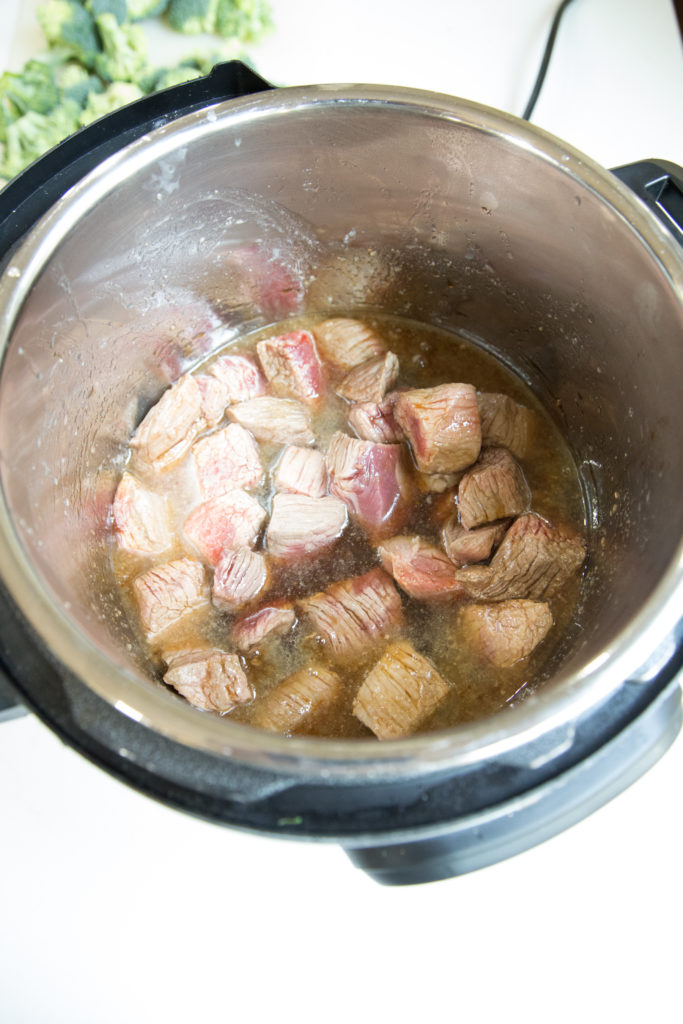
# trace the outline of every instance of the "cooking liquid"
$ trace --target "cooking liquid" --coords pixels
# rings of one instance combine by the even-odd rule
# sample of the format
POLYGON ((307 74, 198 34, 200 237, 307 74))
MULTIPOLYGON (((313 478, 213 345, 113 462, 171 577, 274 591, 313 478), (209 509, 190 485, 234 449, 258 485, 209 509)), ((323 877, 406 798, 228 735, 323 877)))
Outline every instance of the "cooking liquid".
MULTIPOLYGON (((450 332, 408 320, 364 315, 363 320, 372 326, 400 361, 400 374, 394 387, 429 387, 448 382, 467 382, 481 391, 504 393, 535 411, 539 419, 533 454, 521 462, 532 493, 532 509, 554 524, 571 526, 577 533, 585 533, 585 511, 576 466, 560 433, 527 386, 488 352, 450 332)), ((460 641, 458 627, 459 602, 419 603, 401 591, 407 637, 417 650, 430 659, 451 688, 449 696, 418 731, 425 732, 484 717, 523 698, 554 671, 569 634, 582 580, 579 575, 549 602, 555 624, 530 657, 508 668, 494 668, 469 652, 460 641)), ((122 589, 129 616, 158 668, 160 680, 165 669, 160 650, 210 645, 231 651, 231 626, 237 616, 209 607, 188 615, 151 644, 144 639, 139 628, 131 581, 154 564, 185 556, 197 559, 197 553, 182 537, 182 523, 201 499, 188 457, 175 469, 159 474, 150 471, 132 449, 128 468, 152 489, 168 495, 175 514, 176 548, 153 560, 127 555, 112 544, 113 571, 122 589)), ((338 580, 364 573, 379 564, 378 553, 352 519, 334 548, 307 562, 271 567, 271 586, 245 613, 278 598, 292 600, 321 590, 338 580)), ((301 619, 288 635, 269 638, 242 659, 257 700, 292 673, 315 662, 328 663, 324 644, 301 619)), ((329 662, 346 684, 346 701, 315 726, 316 735, 340 737, 368 737, 374 735, 352 715, 352 701, 365 675, 382 654, 382 644, 353 666, 329 662)), ((324 398, 310 409, 317 447, 324 450, 336 429, 351 433, 346 421, 348 403, 334 394, 334 387, 345 374, 327 367, 328 389, 324 398)), ((418 534, 440 546, 441 523, 434 515, 435 505, 449 499, 444 495, 424 493, 417 500, 409 523, 400 532, 418 534)), ((306 328, 323 318, 304 317, 269 326, 212 355, 196 372, 206 372, 217 355, 251 351, 261 338, 306 328)), ((273 495, 272 475, 283 448, 261 443, 260 450, 266 476, 262 487, 249 491, 270 512, 273 495)), ((228 714, 231 719, 249 724, 254 704, 237 707, 228 714)), ((263 530, 256 547, 263 548, 263 530)))

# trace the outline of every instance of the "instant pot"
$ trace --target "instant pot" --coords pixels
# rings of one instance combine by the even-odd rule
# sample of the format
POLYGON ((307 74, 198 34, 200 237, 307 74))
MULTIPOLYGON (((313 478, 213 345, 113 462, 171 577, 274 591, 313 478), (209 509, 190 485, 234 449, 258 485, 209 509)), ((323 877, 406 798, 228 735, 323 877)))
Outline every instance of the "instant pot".
POLYGON ((683 585, 681 528, 683 328, 682 188, 680 170, 658 160, 608 172, 571 147, 514 117, 449 96, 378 86, 318 86, 275 90, 240 63, 230 63, 207 77, 146 98, 87 127, 32 166, 0 193, 3 272, 0 288, 0 474, 1 660, 4 707, 26 706, 83 755, 148 796, 215 822, 274 835, 337 842, 375 879, 392 885, 428 881, 466 872, 520 852, 576 822, 629 785, 665 751, 680 731, 683 585), (109 564, 109 508, 131 430, 170 382, 240 334, 291 314, 385 311, 450 329, 491 351, 530 385, 561 429, 577 461, 585 498, 590 551, 580 604, 547 679, 531 694, 483 721, 398 741, 285 738, 197 711, 158 682, 122 606, 109 564))

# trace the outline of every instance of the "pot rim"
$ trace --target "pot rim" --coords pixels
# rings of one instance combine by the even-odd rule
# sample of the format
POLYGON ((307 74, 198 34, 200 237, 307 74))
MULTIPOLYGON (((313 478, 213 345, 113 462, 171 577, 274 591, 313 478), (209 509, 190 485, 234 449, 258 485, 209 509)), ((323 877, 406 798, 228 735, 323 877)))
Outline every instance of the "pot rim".
MULTIPOLYGON (((556 729, 571 735, 577 718, 601 704, 627 680, 646 682, 652 678, 655 665, 665 659, 683 609, 683 541, 649 599, 606 648, 578 672, 559 671, 550 684, 515 707, 507 708, 486 719, 438 732, 394 741, 286 738, 198 712, 178 697, 136 676, 127 666, 113 664, 50 596, 30 562, 13 525, 3 490, 0 500, 0 561, 4 582, 21 612, 61 664, 119 712, 181 744, 271 771, 318 774, 330 779, 395 777, 410 773, 462 767, 515 750, 556 729)), ((58 244, 89 209, 131 174, 200 137, 221 131, 226 122, 247 127, 253 119, 291 115, 316 105, 397 107, 412 115, 432 117, 486 133, 527 150, 597 196, 645 245, 671 284, 673 296, 683 305, 683 258, 674 240, 624 184, 587 156, 548 133, 512 115, 467 100, 402 87, 324 84, 275 90, 247 98, 215 103, 161 126, 112 155, 69 190, 33 228, 14 253, 0 283, 0 349, 3 357, 16 319, 29 290, 58 244)))

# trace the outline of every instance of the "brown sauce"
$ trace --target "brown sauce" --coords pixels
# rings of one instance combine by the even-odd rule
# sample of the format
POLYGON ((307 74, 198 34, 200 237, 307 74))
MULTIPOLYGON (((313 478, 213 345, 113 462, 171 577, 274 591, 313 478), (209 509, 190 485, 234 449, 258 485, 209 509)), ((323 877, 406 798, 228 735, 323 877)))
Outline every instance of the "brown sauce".
MULTIPOLYGON (((400 360, 400 375, 394 387, 429 387, 452 381, 471 383, 480 391, 503 393, 535 411, 541 422, 533 455, 521 462, 533 496, 533 510, 556 524, 563 524, 585 534, 585 510, 576 467, 561 434, 528 387, 488 352, 448 331, 403 319, 363 315, 400 360)), ((446 700, 418 732, 441 729, 492 714, 511 702, 522 699, 552 673, 571 624, 582 581, 579 576, 549 601, 554 622, 551 632, 529 657, 507 669, 493 668, 471 654, 459 641, 457 619, 459 604, 422 604, 401 592, 406 621, 406 635, 417 650, 430 659, 451 688, 446 700)), ((292 599, 327 588, 334 581, 358 575, 379 564, 378 557, 362 530, 351 521, 335 548, 310 563, 275 569, 272 585, 255 607, 277 598, 292 599)), ((243 663, 257 700, 289 675, 312 662, 326 659, 323 648, 301 620, 289 635, 267 639, 259 649, 243 657, 243 663)), ((177 547, 155 560, 162 563, 185 555, 198 557, 182 537, 182 524, 191 508, 201 500, 188 471, 187 459, 177 468, 159 475, 151 472, 132 453, 127 467, 154 490, 167 492, 176 511, 177 547)), ((231 626, 236 617, 211 607, 187 616, 164 635, 164 644, 196 646, 209 644, 230 651, 231 626)), ((344 678, 348 699, 317 728, 317 734, 338 737, 367 737, 373 734, 352 715, 351 703, 366 673, 382 653, 380 648, 351 669, 332 665, 344 678)), ((317 446, 324 451, 335 429, 351 433, 346 421, 348 403, 334 394, 334 385, 344 374, 327 367, 328 391, 319 411, 313 408, 312 423, 317 446)), ((112 541, 112 565, 130 617, 138 633, 137 610, 132 592, 132 580, 155 562, 123 553, 112 541)), ((251 352, 262 337, 309 327, 318 319, 302 317, 269 326, 216 353, 196 370, 205 373, 214 358, 227 352, 251 352)), ((415 505, 410 522, 401 532, 419 534, 439 544, 439 530, 431 514, 436 495, 423 494, 415 505)), ((269 512, 272 500, 272 471, 283 449, 263 443, 260 447, 267 482, 251 493, 269 512)), ((230 712, 230 719, 249 723, 253 705, 242 705, 230 712)), ((160 680, 165 667, 153 645, 149 653, 157 660, 160 680)))

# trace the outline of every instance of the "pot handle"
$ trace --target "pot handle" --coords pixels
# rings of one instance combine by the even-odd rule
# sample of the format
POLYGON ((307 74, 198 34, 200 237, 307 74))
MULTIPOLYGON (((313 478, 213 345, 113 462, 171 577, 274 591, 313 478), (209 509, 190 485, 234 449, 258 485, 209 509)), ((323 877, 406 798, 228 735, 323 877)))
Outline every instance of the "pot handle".
POLYGON ((105 159, 145 134, 183 115, 211 104, 268 90, 274 87, 240 61, 232 61, 216 65, 208 75, 146 96, 99 119, 70 136, 32 164, 0 191, 0 252, 4 256, 53 204, 91 170, 105 159))
POLYGON ((683 168, 666 160, 652 159, 612 168, 613 173, 636 194, 655 215, 679 243, 683 246, 683 168))

